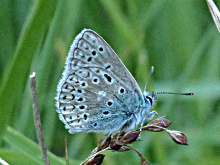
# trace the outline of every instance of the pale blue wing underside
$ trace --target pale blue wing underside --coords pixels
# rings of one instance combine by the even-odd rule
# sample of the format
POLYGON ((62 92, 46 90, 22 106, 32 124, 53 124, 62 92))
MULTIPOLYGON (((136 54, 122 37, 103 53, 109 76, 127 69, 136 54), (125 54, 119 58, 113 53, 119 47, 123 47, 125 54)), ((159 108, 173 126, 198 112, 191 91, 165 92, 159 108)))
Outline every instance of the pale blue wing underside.
POLYGON ((144 102, 141 90, 133 77, 121 61, 113 50, 102 37, 93 31, 85 28, 75 39, 68 54, 64 71, 58 85, 57 90, 56 104, 59 117, 64 123, 67 129, 70 129, 70 133, 87 132, 100 132, 109 133, 114 132, 122 128, 129 119, 133 118, 133 114, 141 109, 144 102))

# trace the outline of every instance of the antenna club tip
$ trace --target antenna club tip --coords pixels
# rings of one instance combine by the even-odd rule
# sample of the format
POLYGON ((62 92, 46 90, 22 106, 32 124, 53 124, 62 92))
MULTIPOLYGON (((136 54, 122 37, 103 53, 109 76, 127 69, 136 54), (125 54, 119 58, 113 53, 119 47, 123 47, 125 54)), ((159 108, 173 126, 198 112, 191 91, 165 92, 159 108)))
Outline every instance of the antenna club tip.
POLYGON ((194 93, 185 93, 185 95, 194 95, 194 93))
POLYGON ((154 71, 154 66, 152 66, 151 69, 151 73, 155 72, 154 71))

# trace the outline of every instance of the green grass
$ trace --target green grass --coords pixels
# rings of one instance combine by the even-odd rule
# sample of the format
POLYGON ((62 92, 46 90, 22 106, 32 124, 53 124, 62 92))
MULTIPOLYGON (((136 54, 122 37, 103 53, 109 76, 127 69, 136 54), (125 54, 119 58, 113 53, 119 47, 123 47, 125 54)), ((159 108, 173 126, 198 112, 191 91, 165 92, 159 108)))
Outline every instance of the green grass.
MULTIPOLYGON (((166 133, 142 132, 142 141, 132 145, 144 154, 152 164, 172 165, 177 164, 217 164, 220 160, 220 130, 220 52, 219 35, 205 1, 197 0, 174 1, 170 0, 164 1, 159 0, 149 1, 139 0, 135 1, 129 0, 125 1, 107 0, 94 1, 82 0, 58 0, 14 1, 2 0, 0 7, 0 71, 0 136, 1 142, 0 157, 11 164, 43 164, 36 139, 30 95, 29 75, 34 71, 37 75, 38 98, 44 135, 47 147, 49 151, 51 164, 65 164, 64 151, 65 137, 68 141, 68 151, 71 164, 79 164, 88 156, 95 147, 102 134, 85 133, 70 135, 58 117, 55 106, 55 99, 56 87, 62 72, 65 61, 70 45, 77 34, 84 28, 89 28, 100 34, 112 47, 135 78, 142 89, 143 89, 152 65, 156 68, 149 81, 147 90, 151 91, 188 92, 194 92, 195 96, 157 95, 157 104, 154 109, 161 115, 172 121, 170 129, 179 130, 187 134, 189 146, 176 145, 166 133)), ((131 151, 122 153, 107 151, 103 164, 139 164, 140 160, 136 153, 131 151)), ((220 2, 216 3, 220 9, 220 2)))

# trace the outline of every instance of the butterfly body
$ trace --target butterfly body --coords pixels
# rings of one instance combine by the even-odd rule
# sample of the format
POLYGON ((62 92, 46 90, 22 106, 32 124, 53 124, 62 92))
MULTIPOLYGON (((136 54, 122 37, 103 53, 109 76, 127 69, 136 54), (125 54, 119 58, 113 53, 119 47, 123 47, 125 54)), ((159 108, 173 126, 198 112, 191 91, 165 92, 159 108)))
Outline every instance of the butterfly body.
POLYGON ((145 91, 142 93, 137 83, 131 74, 124 65, 113 50, 103 38, 93 31, 85 28, 74 40, 67 57, 65 68, 57 88, 56 105, 60 120, 63 122, 70 133, 91 132, 95 132, 112 133, 121 130, 127 131, 132 129, 146 120, 150 120, 154 116, 155 112, 150 111, 155 102, 154 94, 145 91))

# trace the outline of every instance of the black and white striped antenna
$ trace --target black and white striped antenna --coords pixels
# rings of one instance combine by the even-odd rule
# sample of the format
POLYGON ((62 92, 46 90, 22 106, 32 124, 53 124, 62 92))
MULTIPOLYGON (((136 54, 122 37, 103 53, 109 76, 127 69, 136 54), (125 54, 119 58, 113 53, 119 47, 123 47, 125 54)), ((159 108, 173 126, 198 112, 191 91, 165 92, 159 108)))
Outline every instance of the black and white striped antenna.
MULTIPOLYGON (((166 92, 154 92, 152 93, 156 95, 159 94, 167 94, 180 95, 186 95, 187 96, 194 95, 194 93, 180 93, 166 92)), ((154 65, 153 67, 152 65, 151 70, 146 83, 145 86, 144 91, 146 91, 148 81, 151 75, 154 71, 154 65)))

